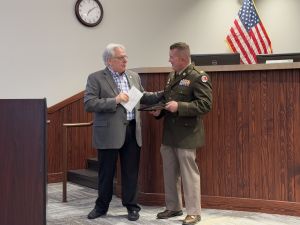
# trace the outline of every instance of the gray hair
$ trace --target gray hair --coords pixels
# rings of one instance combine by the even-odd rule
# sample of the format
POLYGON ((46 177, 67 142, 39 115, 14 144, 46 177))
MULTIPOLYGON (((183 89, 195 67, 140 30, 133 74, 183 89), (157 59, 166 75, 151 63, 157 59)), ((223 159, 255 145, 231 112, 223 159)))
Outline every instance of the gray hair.
POLYGON ((108 67, 108 60, 112 58, 112 56, 113 58, 115 54, 115 50, 116 48, 120 48, 124 50, 125 50, 125 47, 124 46, 120 44, 111 43, 107 45, 103 53, 102 58, 103 56, 103 61, 106 67, 107 65, 108 67))

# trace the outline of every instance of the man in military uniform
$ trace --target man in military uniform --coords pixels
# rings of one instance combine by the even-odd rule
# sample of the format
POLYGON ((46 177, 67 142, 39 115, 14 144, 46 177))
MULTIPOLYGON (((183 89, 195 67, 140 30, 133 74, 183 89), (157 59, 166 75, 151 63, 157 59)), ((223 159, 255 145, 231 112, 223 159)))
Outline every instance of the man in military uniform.
POLYGON ((157 214, 157 219, 165 219, 183 214, 182 209, 181 182, 182 181, 183 190, 187 215, 183 221, 183 225, 196 224, 201 220, 201 204, 200 181, 200 175, 196 161, 196 149, 204 145, 204 130, 202 117, 211 110, 212 104, 212 90, 211 81, 208 75, 204 72, 197 69, 191 62, 189 46, 185 43, 179 42, 170 46, 169 61, 172 65, 174 72, 171 72, 164 93, 164 101, 166 104, 164 108, 151 113, 158 118, 164 117, 163 137, 162 144, 160 149, 163 161, 164 182, 165 194, 166 210, 157 214))

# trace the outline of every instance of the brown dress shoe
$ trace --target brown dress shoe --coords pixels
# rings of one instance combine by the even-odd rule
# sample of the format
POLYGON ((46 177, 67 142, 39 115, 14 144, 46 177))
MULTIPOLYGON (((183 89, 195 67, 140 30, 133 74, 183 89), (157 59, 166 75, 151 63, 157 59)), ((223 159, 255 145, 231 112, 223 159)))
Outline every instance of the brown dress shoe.
POLYGON ((199 215, 187 215, 183 221, 183 223, 181 224, 186 225, 194 225, 198 223, 200 220, 201 222, 201 216, 199 215))
POLYGON ((182 210, 176 211, 166 210, 157 214, 157 219, 167 219, 169 218, 183 215, 183 214, 182 210))

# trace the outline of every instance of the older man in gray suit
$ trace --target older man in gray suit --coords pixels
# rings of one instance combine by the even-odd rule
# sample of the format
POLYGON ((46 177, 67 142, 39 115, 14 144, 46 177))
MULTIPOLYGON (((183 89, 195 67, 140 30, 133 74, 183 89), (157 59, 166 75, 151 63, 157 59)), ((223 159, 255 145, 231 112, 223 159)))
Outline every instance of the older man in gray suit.
POLYGON ((158 102, 162 96, 162 93, 158 93, 144 92, 139 75, 132 71, 126 69, 128 60, 124 46, 117 44, 109 44, 106 48, 103 54, 103 58, 106 68, 92 74, 88 78, 84 98, 84 102, 85 110, 94 113, 93 133, 93 146, 98 150, 99 172, 98 197, 96 201, 94 209, 88 215, 88 219, 94 219, 107 213, 113 192, 113 183, 118 155, 120 156, 122 183, 122 204, 127 208, 129 220, 134 221, 139 218, 140 207, 137 203, 137 185, 141 143, 141 127, 140 114, 138 110, 139 104, 130 112, 125 109, 120 103, 129 101, 129 96, 126 94, 133 85, 143 93, 141 100, 141 104, 153 104, 158 102))

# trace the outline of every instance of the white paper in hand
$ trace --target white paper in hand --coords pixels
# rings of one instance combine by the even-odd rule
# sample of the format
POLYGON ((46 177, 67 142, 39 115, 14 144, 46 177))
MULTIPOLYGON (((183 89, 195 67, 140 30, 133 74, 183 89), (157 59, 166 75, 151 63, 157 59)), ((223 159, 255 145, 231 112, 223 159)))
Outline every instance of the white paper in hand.
POLYGON ((125 103, 126 102, 121 102, 121 104, 125 107, 127 111, 131 112, 134 108, 136 105, 140 100, 143 95, 143 93, 138 90, 135 86, 132 86, 132 87, 127 94, 128 94, 129 98, 129 101, 125 103))

